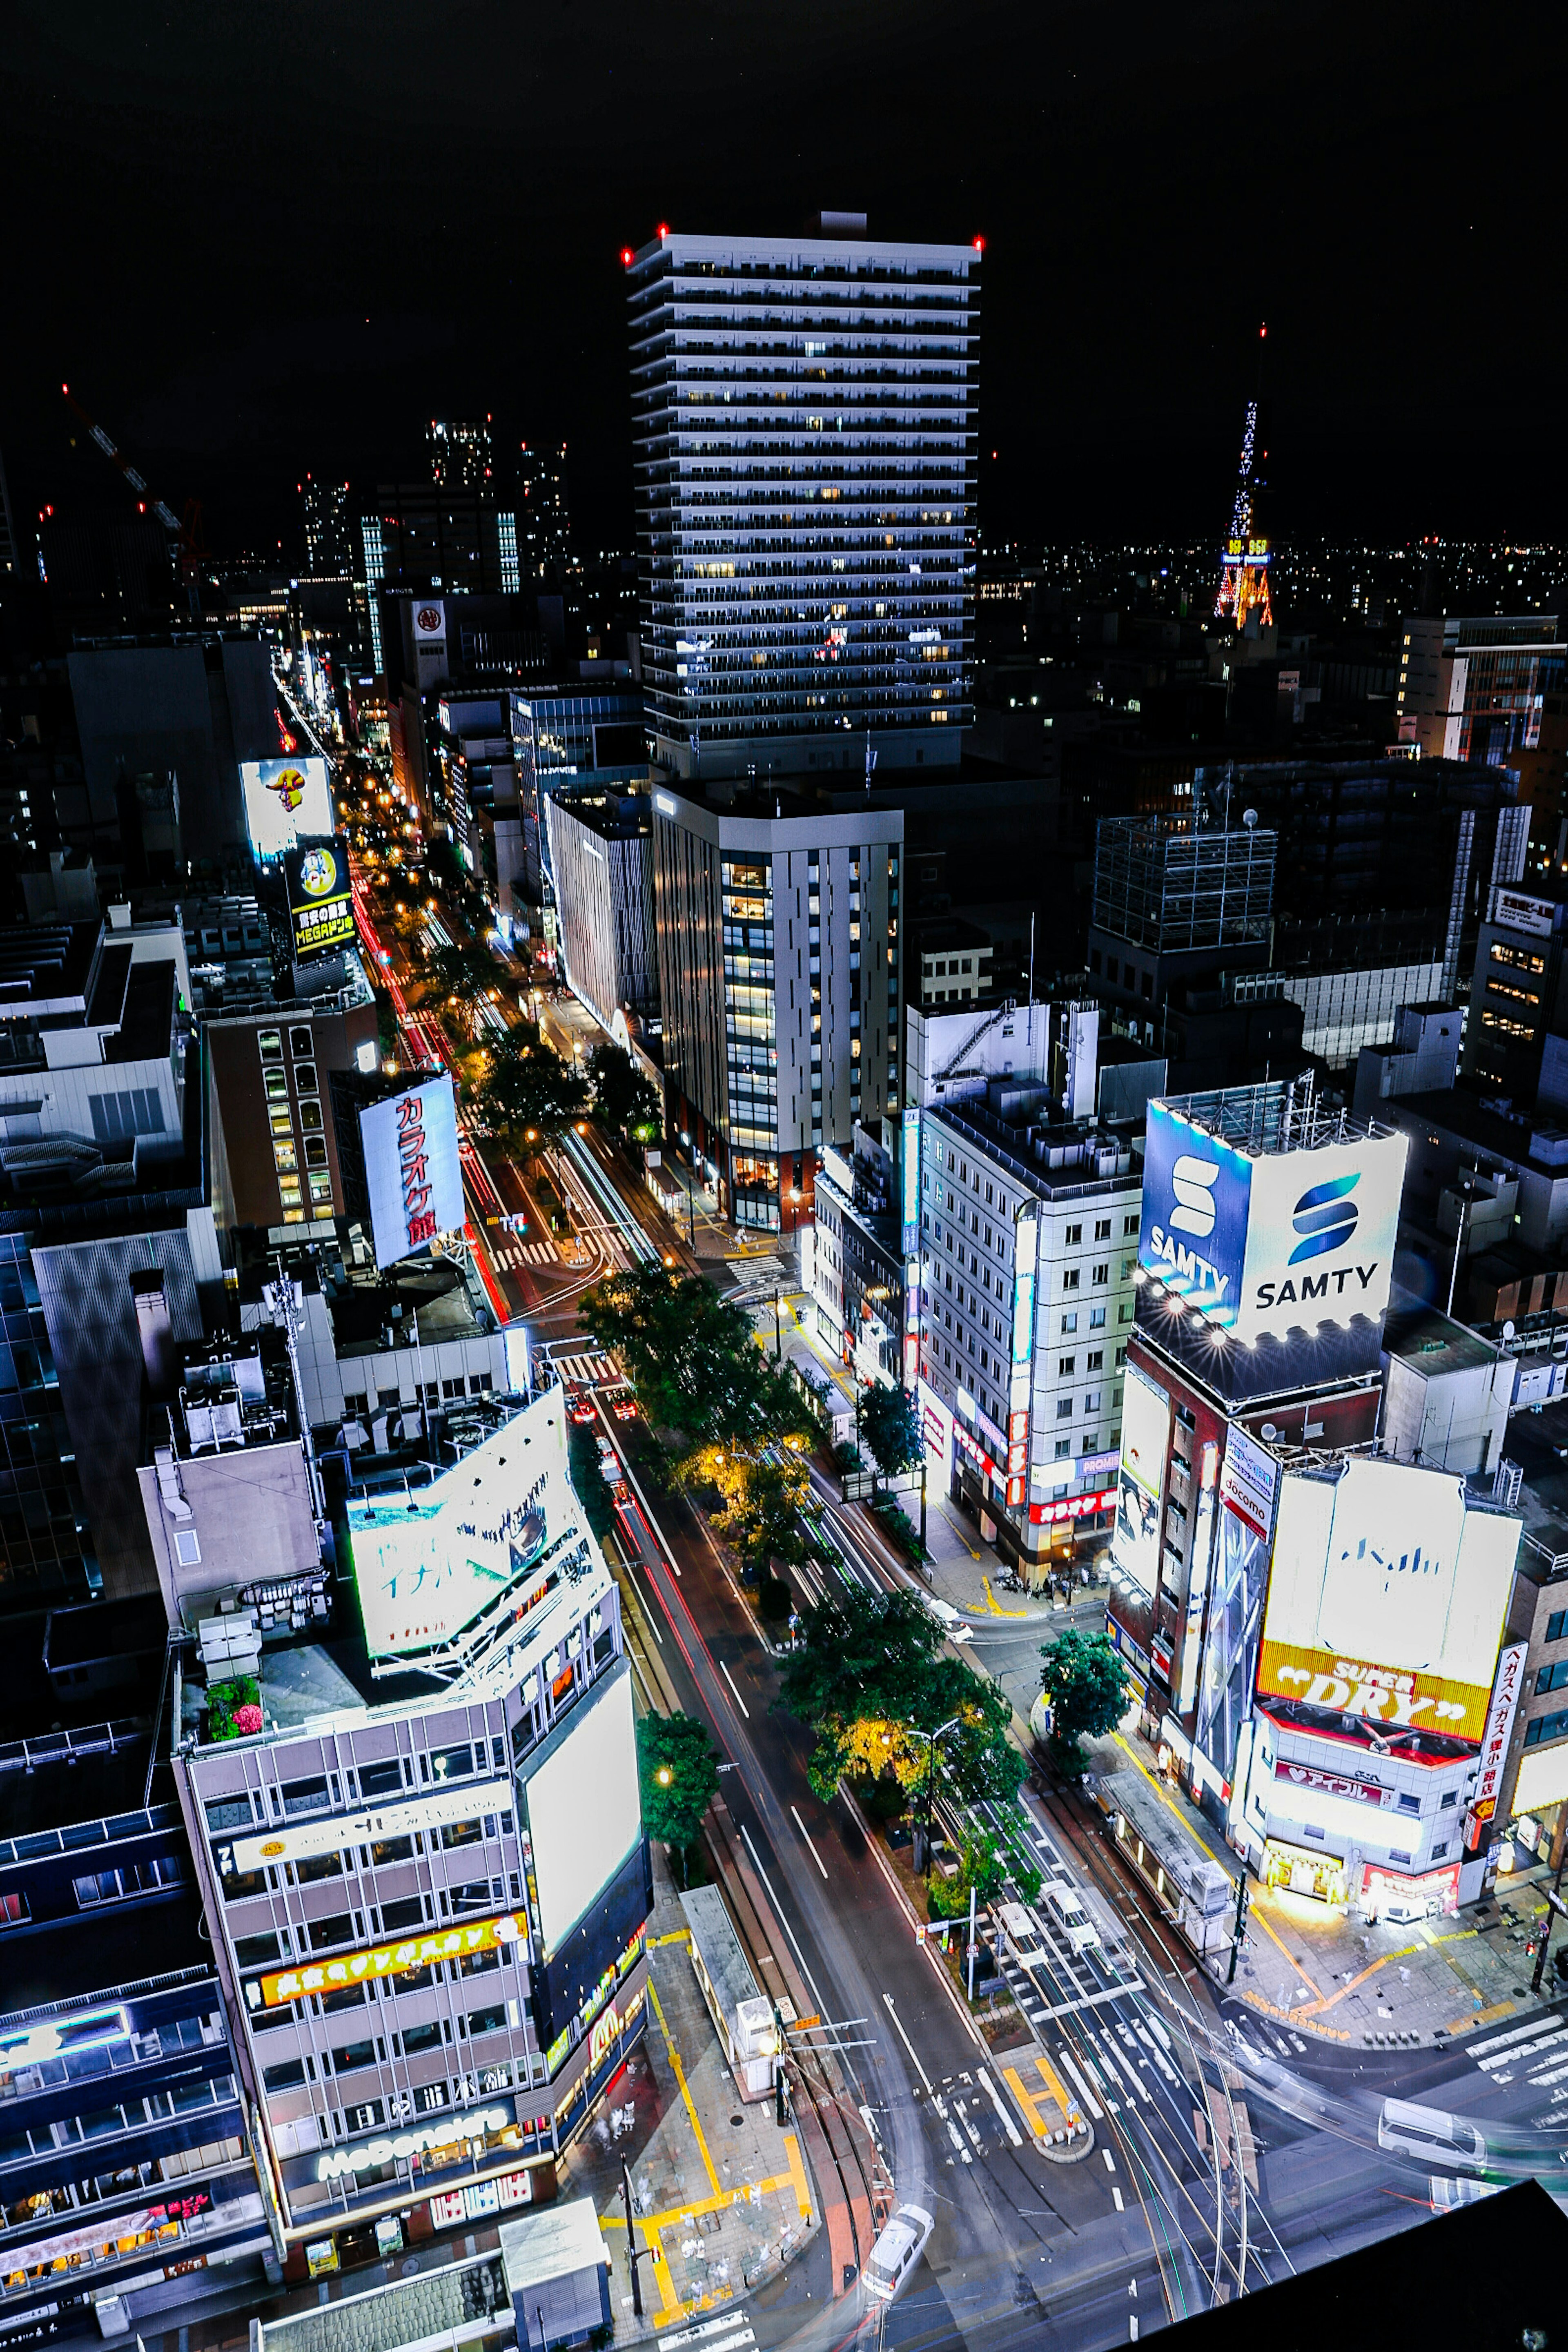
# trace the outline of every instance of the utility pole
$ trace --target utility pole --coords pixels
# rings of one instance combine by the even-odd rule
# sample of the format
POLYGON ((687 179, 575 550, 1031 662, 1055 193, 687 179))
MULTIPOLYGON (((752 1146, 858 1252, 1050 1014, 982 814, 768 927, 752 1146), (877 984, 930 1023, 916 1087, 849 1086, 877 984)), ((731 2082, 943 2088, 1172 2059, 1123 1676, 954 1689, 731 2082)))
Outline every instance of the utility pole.
POLYGON ((1226 1979, 1227 1985, 1234 1982, 1249 1902, 1248 1886, 1245 1868, 1237 1880, 1237 1895, 1233 1943, 1226 1979))
POLYGON ((966 1944, 967 1977, 967 1997, 972 2006, 973 1999, 974 1965, 977 1950, 975 1937, 976 1890, 973 1881, 969 1889, 970 1895, 968 1930, 966 1944))
POLYGON ((775 1322, 775 1363, 782 1361, 782 1330, 780 1292, 779 1287, 775 1285, 773 1294, 773 1301, 775 1322))
POLYGON ((775 2058, 774 2087, 775 2091, 775 2123, 782 2128, 789 2119, 788 2097, 784 2054, 784 2023, 776 2000, 773 2011, 778 2050, 775 2058))
MULTIPOLYGON (((657 2249, 652 2246, 637 2249, 635 2241, 635 2221, 628 2168, 624 2156, 621 2161, 623 2198, 626 2218, 629 2267, 631 2274, 634 2315, 640 2319, 643 2315, 638 2263, 644 2259, 658 2260, 657 2249)), ((542 2346, 543 2341, 542 2318, 541 2314, 542 2346)))
POLYGON ((1542 1922, 1540 1948, 1537 1955, 1531 1980, 1531 1990, 1539 1993, 1542 1981, 1553 1917, 1565 1910, 1560 1893, 1565 1866, 1568 1863, 1568 1838, 1565 1837, 1556 1870, 1552 1888, 1547 1895, 1548 1908, 1542 1922))

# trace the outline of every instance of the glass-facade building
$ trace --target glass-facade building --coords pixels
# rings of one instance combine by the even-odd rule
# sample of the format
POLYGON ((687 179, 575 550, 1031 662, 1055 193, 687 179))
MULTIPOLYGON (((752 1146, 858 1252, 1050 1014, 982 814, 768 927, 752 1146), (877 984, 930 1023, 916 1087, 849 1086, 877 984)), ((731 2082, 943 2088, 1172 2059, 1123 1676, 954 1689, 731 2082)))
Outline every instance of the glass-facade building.
POLYGON ((864 767, 869 755, 902 767, 956 762, 971 702, 980 247, 875 243, 854 220, 820 237, 755 239, 665 233, 628 264, 644 686, 659 761, 687 778, 864 767))

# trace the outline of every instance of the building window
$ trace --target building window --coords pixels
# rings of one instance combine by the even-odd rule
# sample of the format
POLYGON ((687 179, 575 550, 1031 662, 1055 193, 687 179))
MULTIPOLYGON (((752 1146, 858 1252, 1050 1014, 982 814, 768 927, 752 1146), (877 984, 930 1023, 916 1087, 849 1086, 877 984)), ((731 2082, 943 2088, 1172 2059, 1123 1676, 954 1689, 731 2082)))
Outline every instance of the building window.
POLYGON ((1076 1223, 1067 1227, 1064 1235, 1065 1245, 1073 1246, 1081 1244, 1082 1236, 1082 1223, 1076 1223))
POLYGON ((1527 1748, 1541 1744, 1544 1741, 1554 1740, 1568 1733, 1568 1710, 1540 1717, 1530 1723, 1525 1732, 1524 1744, 1527 1748))
POLYGON ((1568 1629, 1568 1609, 1552 1613, 1548 1618, 1545 1638, 1548 1642, 1555 1642, 1563 1638, 1565 1629, 1568 1629))
POLYGON ((1060 1320, 1061 1336, 1065 1337, 1076 1334, 1078 1328, 1078 1316, 1076 1311, 1070 1311, 1063 1314, 1060 1320))
POLYGON ((1073 1399, 1069 1396, 1058 1399, 1056 1405, 1056 1418, 1059 1421, 1071 1419, 1073 1411, 1073 1399))
POLYGON ((1079 1286, 1079 1268, 1067 1268, 1063 1274, 1063 1289, 1068 1291, 1076 1291, 1079 1286))
POLYGON ((1541 1669, 1536 1676, 1535 1690, 1537 1696, 1556 1689, 1568 1688, 1568 1659, 1541 1669))

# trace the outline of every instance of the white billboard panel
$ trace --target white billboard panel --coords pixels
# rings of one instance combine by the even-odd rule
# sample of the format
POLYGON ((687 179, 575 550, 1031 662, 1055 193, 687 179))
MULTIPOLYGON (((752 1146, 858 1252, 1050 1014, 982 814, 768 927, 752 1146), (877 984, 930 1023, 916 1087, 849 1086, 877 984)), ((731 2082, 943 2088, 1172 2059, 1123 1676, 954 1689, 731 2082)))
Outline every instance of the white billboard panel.
POLYGON ((1313 1329, 1321 1323, 1349 1324, 1356 1316, 1380 1321, 1387 1306, 1408 1139, 1402 1133, 1258 1158, 1252 1166, 1240 1309, 1231 1328, 1244 1344, 1268 1335, 1280 1340, 1293 1328, 1313 1329))
POLYGON ((1288 1472, 1281 1483, 1258 1679, 1259 1689, 1274 1696, 1479 1742, 1482 1735, 1520 1538, 1520 1522, 1508 1515, 1467 1507, 1462 1478, 1379 1460, 1353 1460, 1335 1477, 1288 1472))
POLYGON ((258 857, 265 861, 280 859, 305 839, 329 837, 334 831, 326 760, 318 756, 293 756, 239 764, 248 834, 258 857))
POLYGON ((1111 1549, 1114 1565, 1141 1591, 1152 1597, 1157 1584, 1161 1501, 1170 1425, 1170 1402, 1167 1395, 1129 1364, 1125 1380, 1117 1517, 1111 1549))
POLYGON ((525 1789, 535 1888, 546 1958, 553 1957, 570 1932, 633 1852, 642 1833, 630 1674, 621 1673, 598 1697, 581 1706, 564 1739, 528 1777, 525 1789))
POLYGON ((587 1534, 567 1473, 565 1426, 553 1391, 547 1391, 427 1486, 350 1505, 348 1516, 353 1562, 370 1656, 414 1655, 446 1647, 510 1593, 521 1614, 545 1600, 556 1579, 541 1574, 536 1596, 528 1591, 530 1574, 542 1554, 573 1530, 587 1534))
POLYGON ((444 1073, 413 1086, 360 1112, 360 1123, 371 1206, 373 1242, 378 1266, 384 1269, 465 1223, 465 1211, 452 1078, 444 1073))

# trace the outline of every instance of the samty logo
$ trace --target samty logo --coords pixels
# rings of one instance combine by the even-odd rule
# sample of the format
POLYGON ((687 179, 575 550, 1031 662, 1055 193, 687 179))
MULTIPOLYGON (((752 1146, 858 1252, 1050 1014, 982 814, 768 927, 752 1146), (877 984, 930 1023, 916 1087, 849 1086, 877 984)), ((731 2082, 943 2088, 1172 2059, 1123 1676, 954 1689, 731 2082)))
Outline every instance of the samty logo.
POLYGON ((1187 1153, 1176 1157, 1171 1171, 1172 1191, 1177 1204, 1169 1217, 1170 1228, 1205 1239, 1214 1230, 1215 1220, 1214 1188, 1219 1173, 1219 1164, 1187 1153))
POLYGON ((277 795, 283 806, 290 815, 296 814, 302 803, 306 787, 306 778, 297 767, 284 767, 268 780, 267 789, 277 795))
POLYGON ((1337 1249, 1352 1237, 1358 1222, 1358 1211, 1348 1196, 1360 1181, 1360 1171, 1324 1181, 1303 1193, 1296 1204, 1292 1221, 1295 1233, 1303 1237, 1290 1255, 1289 1265, 1293 1265, 1337 1249))
POLYGON ((440 605, 431 604, 418 609, 415 614, 416 627, 426 634, 439 633, 444 628, 444 612, 440 605))

